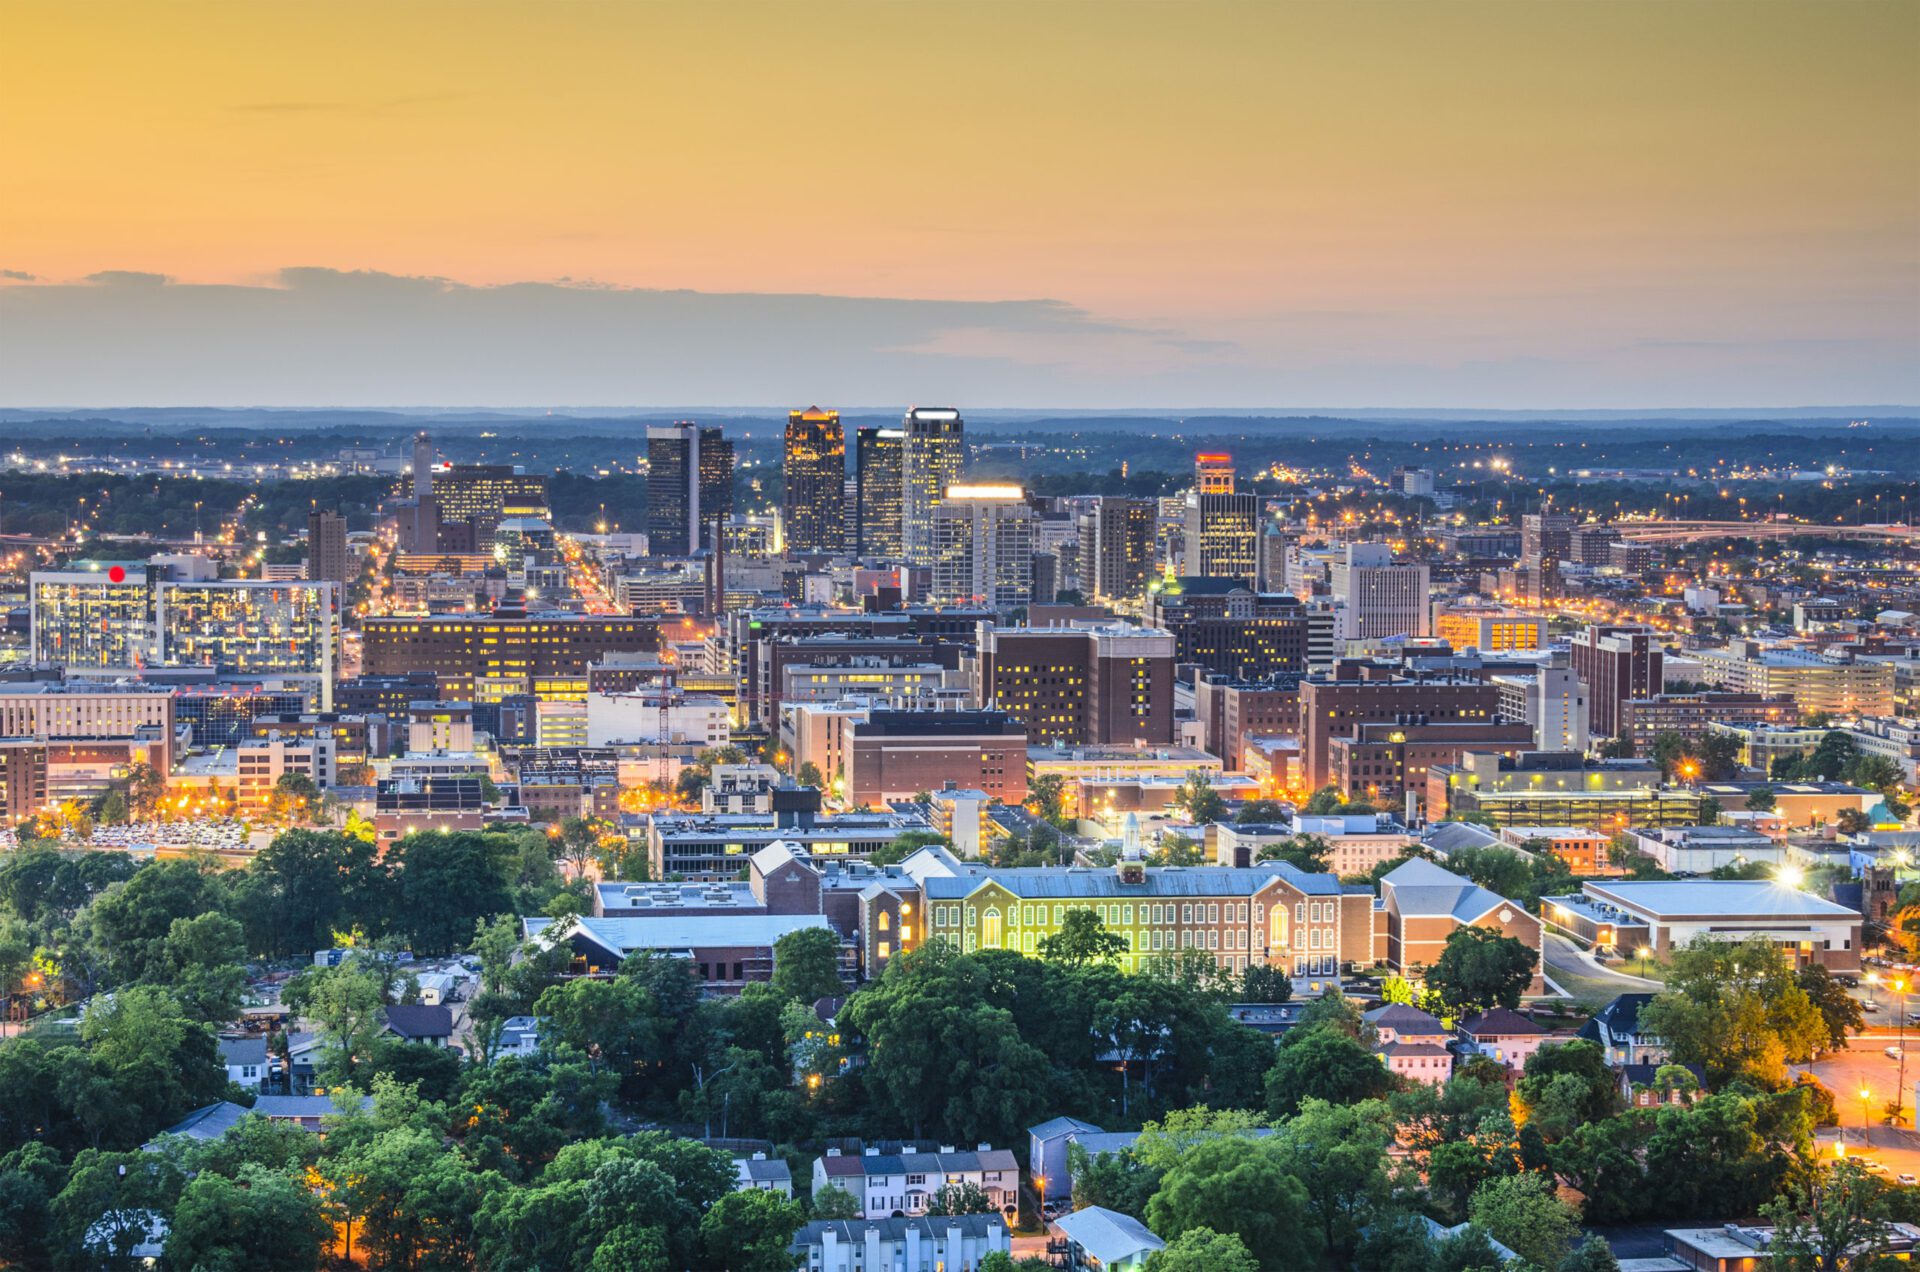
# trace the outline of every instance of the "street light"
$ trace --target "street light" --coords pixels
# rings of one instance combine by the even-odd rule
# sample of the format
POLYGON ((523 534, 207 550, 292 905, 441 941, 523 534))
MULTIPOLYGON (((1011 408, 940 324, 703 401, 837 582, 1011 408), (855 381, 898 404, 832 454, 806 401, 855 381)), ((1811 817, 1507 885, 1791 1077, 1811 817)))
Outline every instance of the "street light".
POLYGON ((1642 980, 1646 979, 1646 975, 1648 968, 1648 962, 1653 951, 1650 946, 1642 945, 1637 951, 1642 963, 1642 980))
POLYGON ((1900 995, 1899 1041, 1896 1048, 1899 1052, 1895 1099, 1895 1121, 1897 1126, 1903 1106, 1905 1052, 1904 1041, 1904 1030, 1907 1014, 1907 981, 1903 978, 1898 978, 1892 982, 1891 988, 1900 995))
POLYGON ((1879 973, 1869 970, 1865 977, 1869 990, 1869 997, 1870 1007, 1878 1007, 1875 998, 1875 990, 1880 980, 1879 973))
POLYGON ((1863 1142, 1869 1142, 1869 1104, 1871 1096, 1871 1090, 1863 1084, 1859 1091, 1859 1095, 1862 1105, 1862 1114, 1863 1142))

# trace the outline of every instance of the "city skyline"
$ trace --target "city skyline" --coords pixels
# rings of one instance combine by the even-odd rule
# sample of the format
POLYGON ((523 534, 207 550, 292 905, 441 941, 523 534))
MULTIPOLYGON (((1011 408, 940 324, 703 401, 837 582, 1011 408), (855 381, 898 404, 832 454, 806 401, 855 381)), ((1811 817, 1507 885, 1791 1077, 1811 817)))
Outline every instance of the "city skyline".
POLYGON ((521 5, 485 3, 396 14, 198 8, 184 21, 125 6, 112 23, 27 7, 0 97, 20 123, 9 164, 33 197, 0 210, 0 317, 11 333, 0 385, 4 405, 439 405, 949 401, 986 407, 1700 407, 1920 401, 1914 243, 1920 235, 1920 126, 1899 63, 1920 32, 1920 12, 1899 4, 1302 6, 863 6, 602 7, 531 21, 521 5), (791 112, 788 73, 800 65, 832 86, 791 112))

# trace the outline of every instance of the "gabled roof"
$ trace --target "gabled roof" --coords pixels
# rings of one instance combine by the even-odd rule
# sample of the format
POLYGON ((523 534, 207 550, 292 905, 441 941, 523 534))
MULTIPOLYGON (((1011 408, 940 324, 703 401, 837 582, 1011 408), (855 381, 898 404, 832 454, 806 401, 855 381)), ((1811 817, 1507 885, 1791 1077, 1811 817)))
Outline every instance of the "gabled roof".
POLYGON ((451 1010, 445 1006, 412 1004, 391 1005, 385 1009, 387 1028, 403 1039, 442 1038, 451 1036, 453 1025, 451 1010))
POLYGON ((1543 1035, 1549 1032, 1530 1019, 1504 1007, 1496 1007, 1487 1012, 1476 1015, 1461 1022, 1460 1031, 1471 1036, 1526 1036, 1543 1035))
POLYGON ((1387 1028, 1403 1034, 1445 1034, 1447 1030, 1440 1020, 1430 1014, 1406 1004, 1394 1003, 1363 1013, 1363 1019, 1377 1028, 1387 1028))
POLYGON ((959 900, 993 884, 1022 899, 1072 900, 1077 899, 1201 896, 1251 896, 1280 879, 1305 895, 1336 896, 1343 891, 1336 875, 1305 872, 1281 861, 1265 861, 1249 867, 1147 867, 1143 883, 1123 883, 1115 870, 1048 867, 995 869, 953 878, 929 878, 923 883, 928 900, 959 900))
POLYGON ((1167 1244, 1132 1216, 1092 1205, 1065 1215, 1054 1222, 1061 1232, 1104 1265, 1166 1248, 1167 1244))
POLYGON ((1027 1129, 1030 1136, 1047 1139, 1070 1132, 1082 1132, 1097 1133, 1102 1131, 1102 1127, 1068 1116, 1061 1116, 1027 1129))
POLYGON ((179 1122, 165 1129, 161 1134, 186 1136, 198 1140, 213 1140, 223 1136, 236 1125, 250 1110, 230 1101, 220 1101, 195 1110, 179 1122))
POLYGON ((265 1065, 267 1053, 266 1040, 262 1038, 222 1038, 217 1041, 218 1050, 224 1064, 229 1066, 242 1065, 265 1065))
MULTIPOLYGON (((643 918, 621 916, 581 917, 567 935, 590 941, 620 959, 639 949, 676 950, 726 946, 755 948, 773 946, 782 935, 808 928, 830 928, 829 920, 820 915, 721 914, 717 915, 665 915, 643 918)), ((553 920, 531 917, 523 919, 523 928, 529 938, 537 938, 551 927, 553 920)))
POLYGON ((1495 893, 1426 860, 1415 858, 1382 877, 1382 893, 1393 897, 1403 915, 1432 916, 1449 916, 1462 923, 1472 923, 1501 906, 1520 907, 1495 893))
POLYGON ((1652 1001, 1654 995, 1650 993, 1628 993, 1618 995, 1595 1015, 1588 1024, 1604 1025, 1607 1031, 1616 1037, 1635 1035, 1638 1031, 1638 1019, 1642 1008, 1652 1001))

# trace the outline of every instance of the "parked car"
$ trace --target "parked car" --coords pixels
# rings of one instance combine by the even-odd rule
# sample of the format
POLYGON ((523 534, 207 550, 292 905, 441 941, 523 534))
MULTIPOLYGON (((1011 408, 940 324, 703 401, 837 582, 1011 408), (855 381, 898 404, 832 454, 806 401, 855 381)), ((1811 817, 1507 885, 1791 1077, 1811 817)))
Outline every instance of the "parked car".
POLYGON ((1902 1173, 1897 1178, 1897 1182, 1904 1186, 1914 1186, 1920 1183, 1920 1179, 1916 1179, 1915 1175, 1908 1173, 1902 1173))
POLYGON ((1885 1048, 1884 1053, 1890 1059, 1897 1059, 1901 1058, 1902 1052, 1900 1047, 1896 1045, 1891 1045, 1885 1048))

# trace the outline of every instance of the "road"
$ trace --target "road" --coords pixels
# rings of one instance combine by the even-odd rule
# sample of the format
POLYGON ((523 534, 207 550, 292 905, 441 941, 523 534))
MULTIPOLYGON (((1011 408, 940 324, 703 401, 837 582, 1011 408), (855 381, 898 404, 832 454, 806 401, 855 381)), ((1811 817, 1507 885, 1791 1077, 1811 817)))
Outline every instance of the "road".
POLYGON ((1660 982, 1623 973, 1595 962, 1590 954, 1580 949, 1567 937, 1548 930, 1543 936, 1543 956, 1545 976, 1561 987, 1571 998, 1596 1010, 1623 992, 1659 992, 1663 987, 1660 982))
MULTIPOLYGON (((1898 1030, 1872 1021, 1869 1032, 1856 1036, 1845 1051, 1832 1053, 1806 1068, 1834 1093, 1840 1128, 1822 1130, 1818 1136, 1823 1152, 1831 1154, 1837 1141, 1845 1144, 1848 1155, 1864 1156, 1884 1164, 1890 1175, 1909 1174, 1920 1176, 1920 1132, 1886 1125, 1885 1105, 1892 1100, 1900 1082, 1900 1062, 1885 1051, 1897 1042, 1898 1030), (1865 1102, 1861 1098, 1862 1089, 1868 1093, 1865 1102)), ((1908 1089, 1902 1102, 1910 1118, 1914 1107, 1913 1085, 1920 1080, 1920 1055, 1909 1055, 1905 1076, 1908 1089)), ((1920 1044, 1920 1029, 1909 1029, 1907 1041, 1910 1051, 1920 1044)))

